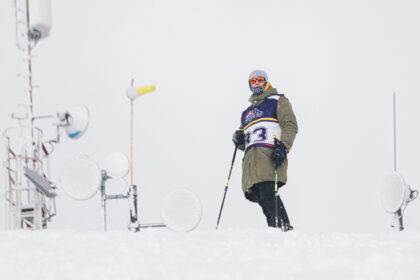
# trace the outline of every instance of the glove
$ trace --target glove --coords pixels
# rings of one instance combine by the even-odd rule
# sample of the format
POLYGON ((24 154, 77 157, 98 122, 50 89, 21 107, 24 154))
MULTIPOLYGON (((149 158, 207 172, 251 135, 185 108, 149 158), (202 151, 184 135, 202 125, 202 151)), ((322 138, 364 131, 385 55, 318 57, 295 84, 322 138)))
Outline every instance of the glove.
POLYGON ((233 135, 232 140, 235 145, 235 146, 239 146, 244 144, 245 142, 245 136, 243 131, 241 130, 236 130, 233 135))
POLYGON ((277 169, 277 167, 284 163, 287 158, 287 155, 288 151, 284 144, 279 140, 276 138, 274 139, 275 145, 274 150, 271 156, 271 158, 273 162, 276 169, 277 169))

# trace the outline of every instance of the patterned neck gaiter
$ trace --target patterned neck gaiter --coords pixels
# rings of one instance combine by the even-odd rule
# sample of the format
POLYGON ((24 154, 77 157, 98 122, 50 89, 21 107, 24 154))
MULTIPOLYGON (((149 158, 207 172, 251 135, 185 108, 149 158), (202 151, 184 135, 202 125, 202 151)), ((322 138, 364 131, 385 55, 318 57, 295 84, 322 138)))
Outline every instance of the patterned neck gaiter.
POLYGON ((264 91, 265 87, 265 84, 259 87, 252 87, 252 86, 250 87, 253 94, 253 96, 257 96, 261 95, 264 91))

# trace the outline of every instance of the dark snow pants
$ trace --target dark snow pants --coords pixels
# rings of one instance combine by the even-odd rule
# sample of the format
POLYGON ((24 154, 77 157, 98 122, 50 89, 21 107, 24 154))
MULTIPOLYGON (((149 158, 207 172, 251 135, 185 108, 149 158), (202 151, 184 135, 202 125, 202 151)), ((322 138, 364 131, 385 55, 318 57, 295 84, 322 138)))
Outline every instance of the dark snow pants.
MULTIPOLYGON (((275 198, 279 199, 278 200, 278 206, 279 220, 283 220, 284 224, 290 225, 289 218, 283 203, 279 196, 274 196, 274 182, 267 181, 269 182, 264 182, 258 183, 252 186, 245 194, 247 199, 253 202, 257 202, 262 208, 263 212, 267 219, 267 223, 269 227, 275 227, 275 198)), ((280 188, 282 185, 277 186, 280 188)))

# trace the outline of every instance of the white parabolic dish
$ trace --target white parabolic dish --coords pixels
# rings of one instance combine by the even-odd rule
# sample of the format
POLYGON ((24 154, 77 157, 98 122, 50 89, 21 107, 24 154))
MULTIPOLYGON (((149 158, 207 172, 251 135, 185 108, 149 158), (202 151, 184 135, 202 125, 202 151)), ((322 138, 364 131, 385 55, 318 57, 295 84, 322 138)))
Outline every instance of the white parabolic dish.
POLYGON ((106 159, 106 170, 109 175, 114 178, 122 178, 126 176, 130 169, 130 163, 126 155, 122 153, 118 152, 114 152, 110 154, 109 154, 106 159))
POLYGON ((68 114, 70 114, 70 123, 69 125, 65 127, 66 134, 71 138, 73 139, 77 139, 81 137, 85 132, 86 131, 89 124, 89 111, 87 107, 85 106, 77 106, 67 111, 68 114))
POLYGON ((182 232, 186 232, 191 231, 198 226, 201 219, 202 211, 201 203, 198 197, 194 193, 189 190, 185 189, 177 189, 168 194, 165 198, 162 209, 162 218, 165 225, 170 229, 174 231, 182 232))
POLYGON ((86 200, 94 196, 99 189, 101 185, 102 179, 102 173, 100 169, 94 161, 85 155, 81 155, 76 157, 67 163, 64 168, 61 174, 60 181, 60 186, 63 191, 72 198, 76 200, 86 200))
POLYGON ((402 176, 397 172, 392 172, 387 178, 384 185, 381 196, 382 204, 385 210, 390 213, 394 213, 398 211, 403 205, 403 204, 407 202, 410 192, 402 176))

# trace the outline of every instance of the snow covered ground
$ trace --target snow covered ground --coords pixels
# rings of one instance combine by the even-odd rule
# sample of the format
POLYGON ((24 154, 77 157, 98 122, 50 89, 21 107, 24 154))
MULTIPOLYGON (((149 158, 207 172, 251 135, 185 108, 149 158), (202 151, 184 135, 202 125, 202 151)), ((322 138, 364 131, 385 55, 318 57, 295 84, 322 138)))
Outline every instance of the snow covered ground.
POLYGON ((136 233, 125 231, 112 231, 108 232, 51 230, 34 232, 24 231, 0 231, 0 268, 2 280, 17 279, 73 279, 247 279, 384 279, 420 279, 420 232, 413 231, 373 234, 334 233, 320 234, 298 232, 284 233, 269 229, 265 230, 237 230, 229 229, 198 231, 187 233, 176 233, 163 229, 151 229, 136 233))

